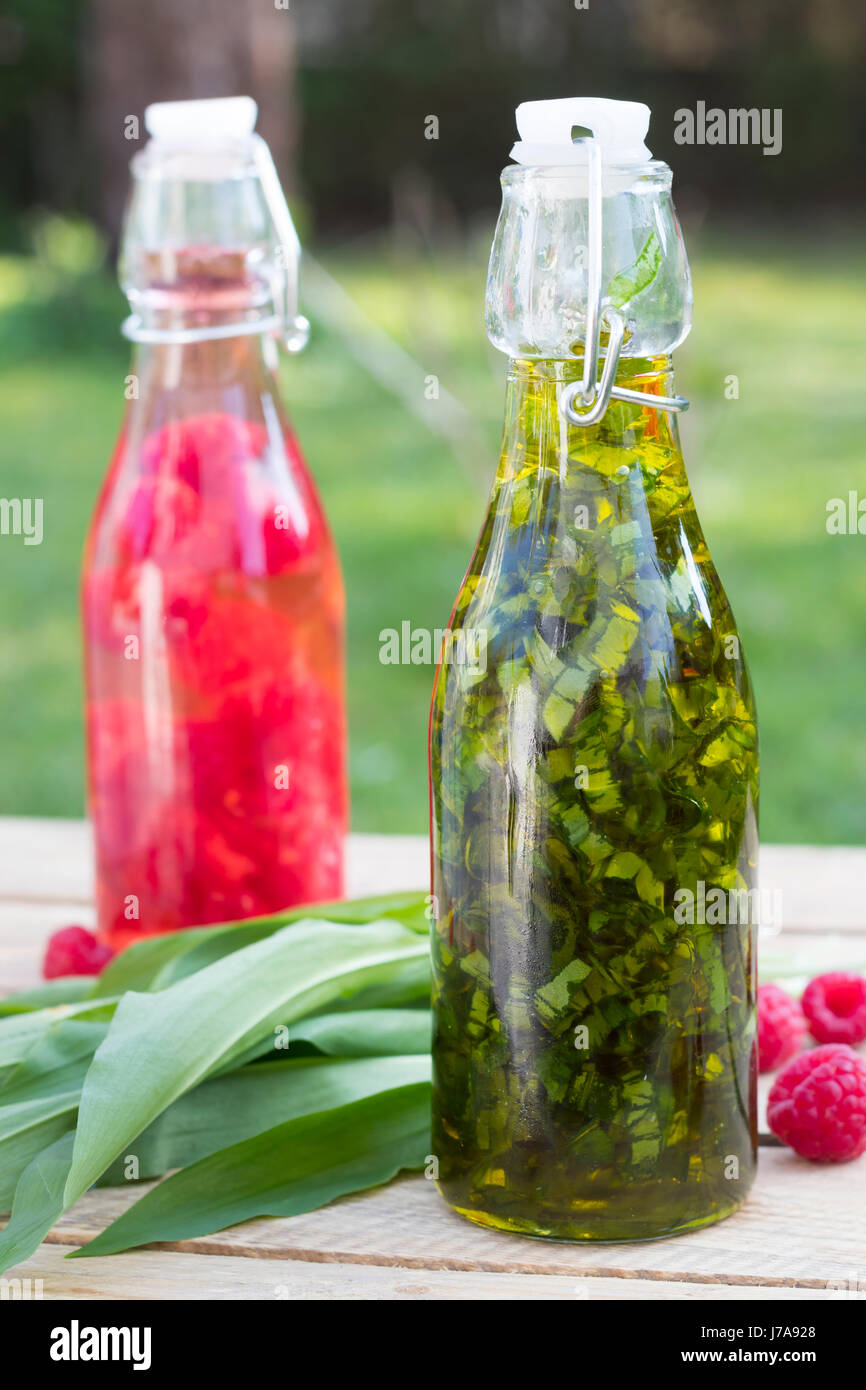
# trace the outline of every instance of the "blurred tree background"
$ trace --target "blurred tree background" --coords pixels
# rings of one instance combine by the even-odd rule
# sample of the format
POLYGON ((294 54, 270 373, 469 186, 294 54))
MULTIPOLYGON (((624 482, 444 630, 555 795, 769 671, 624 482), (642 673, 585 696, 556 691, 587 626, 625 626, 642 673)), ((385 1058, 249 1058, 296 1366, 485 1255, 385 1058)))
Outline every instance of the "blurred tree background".
POLYGON ((582 92, 648 102, 653 111, 653 154, 676 165, 677 184, 717 212, 749 206, 753 216, 847 205, 864 194, 861 171, 866 122, 861 73, 866 44, 866 9, 855 0, 642 0, 587 0, 588 9, 576 9, 575 0, 232 0, 150 0, 7 0, 0 26, 0 135, 7 165, 3 194, 7 221, 35 205, 86 211, 116 227, 131 150, 122 138, 124 117, 152 101, 251 90, 260 104, 260 126, 291 186, 294 166, 318 234, 339 237, 389 224, 407 180, 426 185, 430 213, 460 220, 491 214, 491 171, 503 165, 517 101, 582 92), (701 100, 709 106, 779 108, 784 111, 784 155, 765 158, 758 148, 676 146, 673 111, 701 100), (424 142, 423 117, 431 112, 440 118, 441 139, 424 142))
POLYGON ((482 333, 485 264, 498 204, 497 171, 507 162, 518 101, 583 93, 646 101, 654 111, 648 144, 674 167, 674 188, 695 272, 695 331, 678 357, 679 385, 694 403, 682 427, 701 519, 742 628, 754 674, 762 726, 762 831, 768 840, 861 843, 866 838, 866 537, 827 535, 826 504, 831 497, 865 494, 864 407, 855 365, 863 360, 866 257, 862 234, 866 11, 855 0, 7 0, 0 20, 0 495, 45 498, 45 542, 25 549, 18 537, 0 537, 0 723, 6 775, 0 780, 0 812, 75 815, 83 810, 76 572, 87 522, 121 418, 127 346, 118 338, 125 307, 111 271, 130 157, 143 141, 143 107, 149 101, 250 92, 260 104, 260 128, 273 148, 311 257, 307 260, 303 296, 315 330, 310 349, 284 368, 285 392, 344 557, 350 613, 350 723, 353 820, 357 829, 423 830, 426 824, 425 732, 432 670, 379 664, 379 631, 407 620, 415 627, 443 627, 480 523, 496 456, 506 362, 489 347, 482 333), (673 113, 702 101, 708 106, 782 108, 783 148, 776 157, 754 146, 677 146, 673 113), (424 400, 425 377, 437 375, 443 398, 431 410, 424 400), (128 139, 127 117, 141 121, 141 140, 128 139), (435 115, 439 139, 425 139, 425 118, 435 115), (725 398, 725 378, 736 374, 737 400, 725 398))

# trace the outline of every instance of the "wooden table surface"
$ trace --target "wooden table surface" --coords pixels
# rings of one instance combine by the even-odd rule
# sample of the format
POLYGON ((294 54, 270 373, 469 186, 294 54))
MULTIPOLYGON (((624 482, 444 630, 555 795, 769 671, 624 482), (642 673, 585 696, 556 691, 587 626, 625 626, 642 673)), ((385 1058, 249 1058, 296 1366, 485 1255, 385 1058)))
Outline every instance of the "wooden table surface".
MULTIPOLYGON (((41 1280, 44 1298, 111 1299, 664 1299, 835 1299, 866 1294, 866 1159, 836 1168, 808 1164, 782 1148, 764 1146, 756 1185, 743 1210, 716 1226, 682 1237, 634 1245, 546 1243, 484 1231, 451 1214, 429 1181, 415 1175, 300 1217, 258 1219, 210 1236, 88 1261, 64 1261, 65 1248, 82 1244, 140 1195, 141 1187, 91 1191, 68 1212, 34 1256, 9 1275, 41 1280)), ((0 994, 37 984, 44 941, 60 925, 92 922, 89 831, 83 822, 0 817, 0 994)), ((766 846, 761 855, 761 887, 782 889, 785 926, 769 943, 773 950, 807 951, 816 971, 866 958, 866 849, 766 846)), ((352 836, 349 849, 350 894, 425 887, 428 870, 426 840, 413 836, 352 836)))

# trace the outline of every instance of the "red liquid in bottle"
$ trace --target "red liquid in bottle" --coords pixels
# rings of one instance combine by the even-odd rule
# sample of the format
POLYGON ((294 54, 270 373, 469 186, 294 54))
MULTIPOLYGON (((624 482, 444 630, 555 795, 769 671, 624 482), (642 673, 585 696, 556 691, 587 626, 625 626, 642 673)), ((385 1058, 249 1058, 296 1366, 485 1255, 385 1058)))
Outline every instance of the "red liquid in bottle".
MULTIPOLYGON (((315 489, 284 416, 256 336, 144 348, 136 366, 141 398, 132 402, 94 518, 86 552, 83 586, 90 806, 95 830, 99 932, 113 947, 121 947, 145 934, 265 914, 298 904, 341 897, 346 808, 343 649, 344 599, 338 561, 315 489)), ((170 300, 186 314, 224 312, 233 289, 195 273, 170 300)))

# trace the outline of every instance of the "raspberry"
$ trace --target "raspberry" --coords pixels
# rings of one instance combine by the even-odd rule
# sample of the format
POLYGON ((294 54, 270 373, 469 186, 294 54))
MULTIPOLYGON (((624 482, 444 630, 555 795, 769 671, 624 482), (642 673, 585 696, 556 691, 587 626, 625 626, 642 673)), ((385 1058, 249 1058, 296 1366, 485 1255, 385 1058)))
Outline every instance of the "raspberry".
POLYGON ((845 972, 831 972, 814 978, 807 987, 802 997, 802 1008, 812 1035, 819 1043, 839 1043, 856 1044, 866 1039, 866 979, 856 974, 845 972))
POLYGON ((788 1064, 774 1082, 768 1101, 768 1120, 771 1131, 803 1157, 816 1161, 841 1162, 855 1158, 866 1152, 866 1062, 848 1045, 829 1044, 803 1052, 788 1064))
POLYGON ((201 500, 195 491, 177 479, 148 476, 139 481, 126 502, 123 517, 118 528, 118 542, 124 557, 139 560, 144 558, 165 560, 195 529, 201 508, 201 500))
POLYGON ((231 469, 263 454, 268 444, 268 433, 264 426, 240 419, 227 413, 215 412, 171 421, 148 437, 141 448, 141 465, 144 472, 178 479, 196 492, 211 491, 215 483, 222 483, 231 469))
POLYGON ((802 1011, 797 1001, 776 984, 760 985, 757 991, 759 1071, 764 1072, 773 1071, 786 1062, 800 1050, 807 1030, 802 1011))
POLYGON ((56 931, 48 941, 43 964, 43 978, 50 979, 71 975, 94 975, 100 973, 114 953, 111 948, 100 942, 92 932, 80 925, 71 925, 56 931))

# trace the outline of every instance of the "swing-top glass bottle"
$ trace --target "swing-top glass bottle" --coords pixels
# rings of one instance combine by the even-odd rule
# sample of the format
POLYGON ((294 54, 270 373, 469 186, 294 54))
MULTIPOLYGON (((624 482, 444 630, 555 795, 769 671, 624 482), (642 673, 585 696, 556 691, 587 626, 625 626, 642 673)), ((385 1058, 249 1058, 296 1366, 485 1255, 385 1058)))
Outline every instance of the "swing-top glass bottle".
POLYGON ((137 346, 126 385, 127 414, 90 529, 83 576, 90 807, 95 831, 98 917, 101 936, 117 947, 152 932, 260 915, 300 903, 341 897, 346 804, 342 581, 324 513, 280 399, 275 372, 278 339, 292 350, 304 345, 307 326, 296 314, 298 243, 267 147, 253 131, 257 108, 247 97, 225 101, 174 103, 148 108, 149 143, 133 161, 133 188, 123 234, 121 276, 133 313, 124 330, 137 346))
POLYGON ((757 855, 757 738, 753 695, 734 620, 698 521, 680 450, 670 355, 689 331, 691 302, 688 266, 671 199, 671 172, 645 149, 648 108, 627 103, 575 101, 528 104, 517 112, 522 139, 502 177, 503 201, 486 286, 488 336, 509 358, 504 445, 479 541, 451 616, 452 649, 485 653, 485 661, 443 661, 436 677, 430 738, 434 925, 434 1140, 441 1192, 460 1213, 486 1226, 555 1239, 642 1240, 699 1227, 733 1212, 748 1192, 756 1162, 754 893, 757 855))

